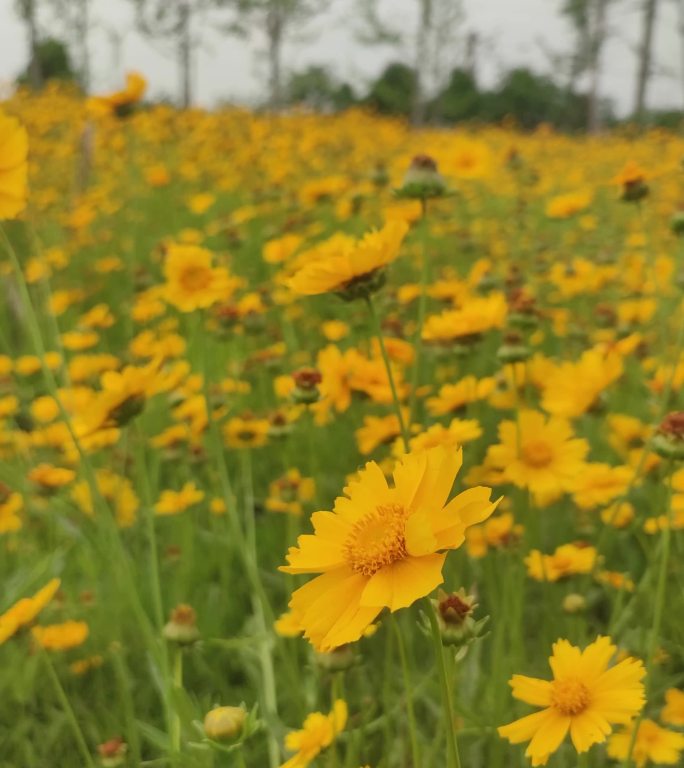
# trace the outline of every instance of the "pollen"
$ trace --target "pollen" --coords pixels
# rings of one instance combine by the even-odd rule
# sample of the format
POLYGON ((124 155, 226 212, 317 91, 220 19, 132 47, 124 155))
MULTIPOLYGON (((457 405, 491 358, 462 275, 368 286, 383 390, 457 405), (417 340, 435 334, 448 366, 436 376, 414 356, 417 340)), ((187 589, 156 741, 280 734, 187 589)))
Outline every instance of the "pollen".
POLYGON ((546 441, 540 440, 531 440, 522 445, 521 451, 523 459, 526 464, 533 467, 538 468, 546 466, 551 462, 553 455, 551 447, 546 441))
POLYGON ((382 568, 407 557, 405 537, 405 525, 407 514, 404 506, 394 504, 390 505, 380 505, 356 522, 344 545, 344 555, 353 572, 370 577, 382 568))
POLYGON ((590 703, 590 693, 587 687, 579 680, 571 677, 553 682, 552 687, 551 700, 552 706, 565 716, 575 716, 586 710, 590 703))

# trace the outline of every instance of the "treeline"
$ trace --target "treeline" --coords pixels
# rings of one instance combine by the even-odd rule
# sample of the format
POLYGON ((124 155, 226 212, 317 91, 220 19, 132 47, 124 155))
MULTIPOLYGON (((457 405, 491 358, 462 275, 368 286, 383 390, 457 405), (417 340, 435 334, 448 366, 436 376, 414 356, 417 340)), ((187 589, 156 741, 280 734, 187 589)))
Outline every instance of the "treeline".
MULTIPOLYGON (((580 131, 586 128, 590 103, 588 95, 572 91, 556 82, 550 77, 520 66, 506 72, 492 89, 480 87, 473 73, 461 68, 453 68, 446 84, 426 105, 426 120, 434 124, 448 124, 456 122, 495 123, 510 121, 522 129, 531 129, 545 123, 565 131, 580 131)), ((411 117, 414 108, 417 80, 415 70, 402 63, 395 62, 388 65, 363 91, 337 79, 325 66, 311 66, 291 76, 286 91, 289 105, 302 105, 318 111, 336 111, 354 106, 365 106, 384 114, 411 117)), ((674 128, 681 127, 684 117, 681 111, 649 111, 645 117, 648 124, 674 128)), ((599 106, 603 125, 614 125, 619 123, 610 100, 602 100, 599 106)))

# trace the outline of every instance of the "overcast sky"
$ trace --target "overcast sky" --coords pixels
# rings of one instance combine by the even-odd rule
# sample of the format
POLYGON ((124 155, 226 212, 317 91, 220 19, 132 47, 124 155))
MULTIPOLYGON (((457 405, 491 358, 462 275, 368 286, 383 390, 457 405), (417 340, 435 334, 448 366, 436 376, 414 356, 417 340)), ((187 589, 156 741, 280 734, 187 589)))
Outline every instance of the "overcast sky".
MULTIPOLYGON (((523 64, 549 74, 554 70, 548 54, 568 52, 572 40, 570 27, 557 12, 562 0, 462 0, 465 16, 462 28, 477 32, 483 41, 478 58, 478 77, 483 84, 492 84, 504 69, 523 64)), ((93 91, 118 87, 126 70, 137 69, 148 77, 151 95, 176 95, 178 77, 174 58, 163 44, 147 40, 134 31, 130 0, 92 0, 96 28, 92 36, 93 91), (118 51, 112 41, 112 30, 124 37, 118 51)), ((310 23, 285 49, 285 67, 296 70, 310 63, 326 63, 339 76, 363 87, 389 60, 400 56, 389 47, 371 48, 360 45, 355 36, 354 8, 357 0, 332 0, 331 9, 310 23)), ((256 29, 247 41, 217 33, 215 17, 196 32, 202 37, 194 79, 196 102, 209 106, 224 98, 252 103, 265 95, 266 81, 263 38, 256 29)), ((601 93, 612 98, 621 112, 632 109, 636 66, 635 48, 639 29, 639 0, 616 0, 611 10, 612 39, 605 51, 601 93)), ((652 82, 648 99, 651 106, 682 106, 681 52, 677 32, 677 2, 661 0, 655 47, 657 73, 652 82)), ((26 63, 25 31, 14 12, 15 0, 0 0, 0 83, 10 81, 26 63)), ((414 29, 416 0, 379 0, 380 6, 394 25, 409 31, 414 29)), ((60 29, 47 15, 40 20, 44 31, 53 34, 60 29)), ((453 62, 457 62, 463 48, 456 43, 453 47, 453 62)), ((410 56, 408 44, 404 56, 410 56)))

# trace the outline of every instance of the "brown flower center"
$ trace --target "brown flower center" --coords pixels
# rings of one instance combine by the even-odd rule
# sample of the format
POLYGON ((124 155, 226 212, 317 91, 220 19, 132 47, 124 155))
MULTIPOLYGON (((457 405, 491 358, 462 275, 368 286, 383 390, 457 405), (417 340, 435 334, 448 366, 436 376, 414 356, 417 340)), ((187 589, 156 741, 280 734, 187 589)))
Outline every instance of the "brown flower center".
POLYGON ((201 267, 188 267, 181 274, 180 281, 184 289, 190 292, 195 292, 200 291, 206 288, 210 285, 212 277, 211 270, 201 267))
POLYGON ((405 508, 400 505, 393 504, 380 506, 368 513, 355 523, 344 545, 344 556, 353 571, 366 576, 371 576, 384 567, 407 557, 405 538, 405 525, 407 514, 405 508))
POLYGON ((523 460, 526 464, 536 468, 540 468, 549 465, 553 457, 553 453, 551 447, 546 441, 540 440, 531 440, 522 445, 521 450, 523 460))
POLYGON ((575 716, 586 710, 590 703, 591 696, 589 691, 585 685, 579 680, 573 677, 555 681, 552 684, 551 701, 552 706, 565 716, 575 716))

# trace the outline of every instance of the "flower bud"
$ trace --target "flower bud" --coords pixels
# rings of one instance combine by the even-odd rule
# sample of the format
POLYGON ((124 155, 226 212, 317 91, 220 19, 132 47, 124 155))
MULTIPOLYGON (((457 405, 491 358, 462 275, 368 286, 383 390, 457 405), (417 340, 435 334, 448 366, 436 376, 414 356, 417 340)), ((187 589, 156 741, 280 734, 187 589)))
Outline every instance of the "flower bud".
POLYGON ((677 211, 672 217, 670 221, 670 227, 672 232, 678 236, 684 236, 684 211, 677 211))
POLYGON ((446 186, 443 178, 439 172, 435 160, 427 155, 417 155, 413 159, 404 177, 403 184, 396 192, 397 196, 425 200, 429 198, 442 197, 446 192, 446 186))
POLYGON ((163 628, 162 633, 166 640, 182 645, 189 645, 197 641, 200 636, 199 631, 196 625, 196 612, 191 606, 184 604, 179 604, 171 613, 169 621, 163 628))
POLYGON ((102 744, 98 745, 97 749, 99 758, 100 765, 104 768, 115 768, 124 765, 125 760, 128 749, 127 745, 120 737, 116 737, 102 744))
POLYGON ((480 637, 489 617, 478 620, 474 619, 473 615, 477 605, 474 595, 468 595, 462 587, 458 592, 449 594, 439 589, 437 599, 432 601, 435 608, 443 644, 456 647, 459 651, 459 658, 463 657, 467 651, 467 647, 480 637))
POLYGON ((684 459, 684 412, 672 412, 667 415, 658 428, 652 442, 653 449, 660 457, 676 460, 680 460, 684 459))
POLYGON ((242 733, 247 714, 243 707, 227 706, 220 706, 213 709, 206 714, 203 725, 205 734, 209 739, 216 741, 230 741, 239 737, 242 733))
POLYGON ((320 393, 318 388, 322 380, 322 375, 318 370, 311 368, 302 368, 292 374, 295 384, 292 394, 292 398, 296 403, 309 405, 318 401, 320 397, 320 393))
POLYGON ((582 612, 586 606, 586 599, 581 595, 576 593, 572 593, 565 596, 562 605, 564 612, 571 614, 582 612))

